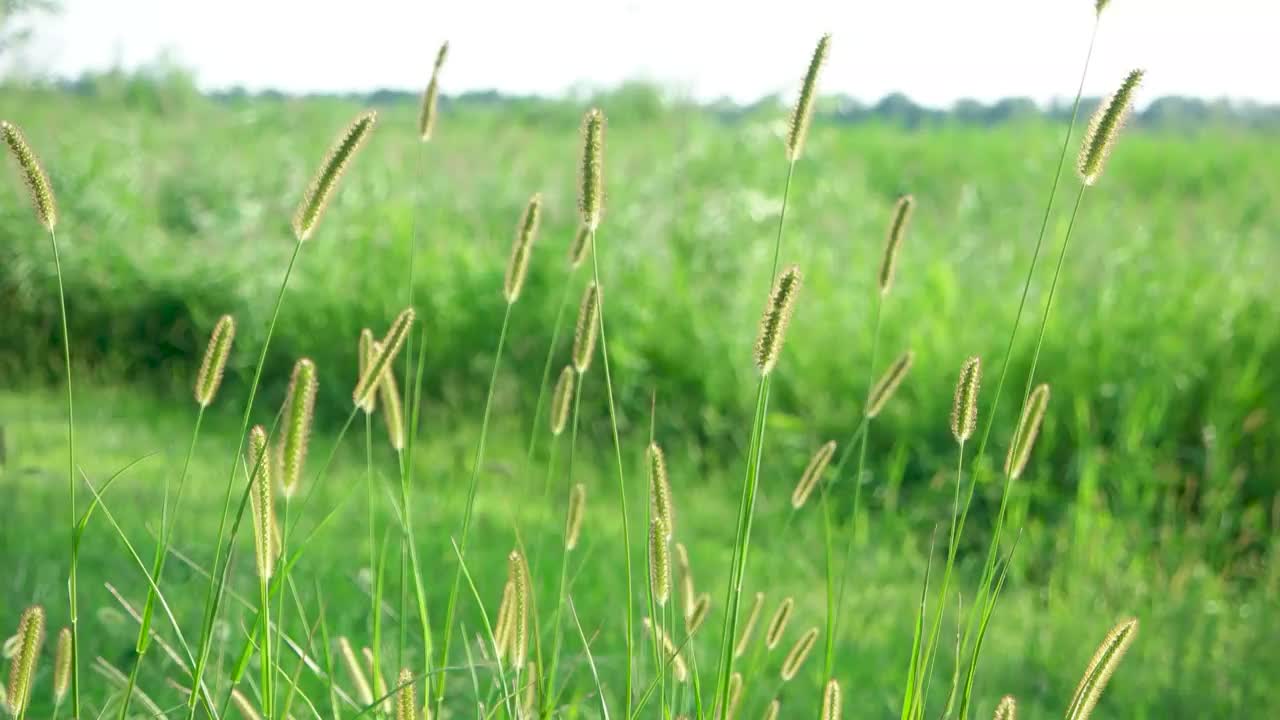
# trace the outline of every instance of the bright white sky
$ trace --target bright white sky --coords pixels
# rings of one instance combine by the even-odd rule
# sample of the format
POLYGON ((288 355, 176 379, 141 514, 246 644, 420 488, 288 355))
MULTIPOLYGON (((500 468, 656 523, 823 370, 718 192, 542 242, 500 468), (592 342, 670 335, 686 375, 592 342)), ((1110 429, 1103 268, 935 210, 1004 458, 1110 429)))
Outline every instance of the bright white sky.
MULTIPOLYGON (((833 32, 832 53, 821 83, 823 93, 843 92, 868 102, 898 90, 927 105, 945 106, 964 96, 988 100, 1025 95, 1042 102, 1073 95, 1093 20, 1093 0, 505 0, 64 0, 61 15, 41 22, 27 59, 43 71, 74 78, 83 70, 143 64, 166 50, 195 72, 202 87, 276 88, 287 91, 346 91, 384 87, 417 90, 424 86, 437 45, 448 38, 452 48, 442 81, 446 93, 490 88, 513 93, 559 94, 572 89, 608 87, 629 79, 651 80, 701 99, 729 96, 741 102, 773 92, 793 94, 818 35, 833 32)), ((1280 102, 1279 0, 1113 0, 1104 15, 1087 94, 1107 94, 1133 66, 1146 67, 1145 99, 1174 94, 1280 102)))

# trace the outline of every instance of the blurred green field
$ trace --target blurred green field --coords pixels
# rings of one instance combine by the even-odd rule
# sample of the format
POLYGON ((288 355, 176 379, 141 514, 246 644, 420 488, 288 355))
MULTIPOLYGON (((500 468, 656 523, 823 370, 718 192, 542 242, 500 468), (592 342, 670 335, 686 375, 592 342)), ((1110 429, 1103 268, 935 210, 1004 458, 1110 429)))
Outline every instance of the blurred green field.
MULTIPOLYGON (((1037 373, 1055 395, 1029 471, 1012 499, 1022 537, 984 656, 976 716, 987 717, 1002 693, 1015 693, 1029 718, 1060 714, 1097 640, 1122 616, 1139 616, 1143 628, 1095 718, 1264 717, 1277 698, 1264 668, 1278 666, 1280 532, 1280 301, 1270 269, 1280 267, 1273 133, 1221 127, 1176 134, 1134 128, 1083 205, 1037 373)), ((965 356, 981 354, 995 383, 1064 129, 1038 120, 990 127, 942 125, 917 132, 883 124, 817 124, 797 169, 783 256, 805 268, 806 282, 773 390, 762 503, 748 582, 776 599, 794 592, 805 624, 821 624, 823 563, 818 514, 787 523, 786 498, 813 448, 853 431, 866 392, 875 274, 893 199, 910 191, 918 203, 885 314, 880 365, 911 347, 916 366, 871 433, 862 535, 837 667, 854 717, 896 717, 932 530, 949 519, 955 448, 946 425, 956 373, 965 356)), ((113 488, 107 504, 148 559, 163 474, 177 472, 194 414, 189 385, 210 327, 224 311, 241 323, 232 369, 201 445, 177 545, 197 563, 207 563, 240 410, 292 241, 287 222, 321 152, 359 106, 334 100, 253 100, 158 107, 4 87, 4 107, 40 152, 58 193, 84 471, 96 482, 143 454, 155 452, 113 488)), ((518 216, 531 192, 544 193, 545 217, 528 284, 513 316, 469 561, 488 602, 496 605, 516 525, 526 540, 560 523, 539 498, 548 457, 523 467, 528 434, 545 430, 532 410, 562 291, 575 303, 587 273, 572 278, 565 255, 576 223, 577 104, 450 105, 431 144, 416 142, 413 107, 389 106, 313 240, 304 247, 270 351, 255 422, 271 423, 296 357, 314 357, 321 375, 316 456, 327 448, 349 410, 360 327, 383 328, 405 303, 410 236, 419 234, 420 314, 427 332, 426 406, 418 458, 424 562, 439 571, 428 597, 442 607, 455 563, 452 550, 502 310, 502 273, 518 216)), ((668 451, 681 526, 699 584, 721 604, 750 421, 755 374, 750 351, 764 299, 784 176, 783 112, 764 109, 729 120, 683 107, 612 111, 609 96, 597 100, 609 114, 606 215, 599 239, 614 373, 634 509, 644 510, 641 458, 657 393, 656 435, 668 451)), ((0 582, 0 619, 7 623, 30 601, 44 602, 54 627, 65 622, 65 532, 64 434, 55 275, 44 237, 15 178, 0 198, 0 421, 4 431, 2 548, 10 570, 0 582)), ((576 476, 589 482, 592 511, 574 597, 603 671, 620 668, 617 496, 602 380, 590 376, 576 476)), ((333 633, 367 639, 367 534, 362 493, 363 437, 349 434, 316 504, 328 510, 361 486, 298 569, 312 613, 322 598, 333 633)), ((140 604, 146 586, 107 524, 96 519, 84 565, 86 657, 127 658, 133 627, 110 616, 104 580, 140 604)), ((964 600, 974 591, 1000 487, 981 486, 961 557, 964 600)), ((174 608, 195 630, 203 586, 175 570, 174 608)), ((817 710, 820 662, 784 691, 788 709, 817 710)), ((1010 387, 1020 388, 1033 351, 1034 319, 1015 345, 1010 387)), ((1001 460, 1017 411, 1007 393, 987 461, 1001 460)), ((178 703, 156 654, 142 682, 165 705, 178 703)), ((1049 257, 1054 257, 1071 207, 1064 192, 1050 221, 1049 257)), ((1052 267, 1043 261, 1029 298, 1037 319, 1052 267)), ((841 525, 848 524, 851 484, 841 481, 834 496, 841 525)), ((775 688, 750 687, 746 716, 757 714, 775 688)), ((396 462, 379 434, 379 474, 393 478, 396 462)), ((254 598, 251 562, 240 563, 236 588, 254 598)), ((234 639, 248 622, 237 607, 225 620, 234 639)), ((575 655, 573 687, 587 693, 590 679, 575 655)), ((465 594, 464 622, 474 634, 479 618, 465 594)), ((715 637, 703 637, 702 662, 710 667, 715 637)), ((551 596, 552 568, 537 570, 551 596)))

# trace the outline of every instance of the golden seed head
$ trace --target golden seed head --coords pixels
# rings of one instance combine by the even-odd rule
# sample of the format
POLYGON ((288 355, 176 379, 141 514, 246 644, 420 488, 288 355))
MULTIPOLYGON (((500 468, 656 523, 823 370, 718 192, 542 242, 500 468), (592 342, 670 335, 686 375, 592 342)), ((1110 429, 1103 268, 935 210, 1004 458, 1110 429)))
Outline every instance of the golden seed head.
POLYGON ((571 269, 576 269, 583 263, 591 246, 591 231, 589 227, 585 225, 579 225, 572 242, 570 246, 569 259, 571 269))
POLYGON ((666 524, 661 517, 654 517, 651 522, 648 542, 650 579, 651 588, 655 601, 659 607, 664 607, 670 595, 671 583, 671 572, 669 546, 669 532, 666 524))
POLYGON ((735 647, 734 654, 735 658, 741 657, 746 651, 756 625, 763 609, 765 596, 763 592, 757 592, 755 596, 753 604, 744 624, 739 638, 735 647))
POLYGON ((590 367, 598 334, 601 293, 595 282, 590 282, 585 289, 580 305, 574 337, 572 353, 573 364, 579 374, 584 374, 590 367))
POLYGON ((275 523, 273 519, 272 484, 270 476, 271 463, 268 454, 268 435, 263 425, 256 425, 250 430, 248 463, 251 486, 249 492, 251 502, 257 567, 260 578, 268 579, 273 575, 275 548, 275 523))
POLYGON ((376 111, 366 111, 358 115, 334 142, 298 207, 293 222, 293 228, 297 242, 303 242, 311 236, 351 160, 367 139, 376 121, 376 111))
POLYGON ((1009 479, 1017 479, 1022 475, 1039 432, 1050 397, 1050 390, 1048 384, 1040 384, 1032 391, 1024 407, 1005 461, 1004 470, 1009 479))
POLYGON ((993 720, 1017 720, 1017 712, 1016 699, 1011 695, 1005 695, 999 703, 994 713, 993 720))
POLYGON ((22 174, 24 182, 27 186, 38 221, 50 231, 57 225, 57 207, 51 184, 38 158, 28 144, 22 131, 16 126, 4 120, 0 125, 0 133, 3 139, 22 174))
MULTIPOLYGON (((387 429, 389 441, 393 449, 399 451, 405 448, 405 422, 401 395, 392 369, 389 365, 383 372, 382 378, 378 383, 378 396, 381 400, 382 412, 387 429)), ((375 348, 381 351, 381 343, 375 343, 375 348)))
POLYGON ((403 668, 399 674, 397 682, 396 720, 416 720, 416 704, 414 674, 409 668, 403 668))
POLYGON ((783 681, 787 682, 794 678, 812 650, 819 634, 817 628, 811 628, 800 637, 792 647, 783 663, 780 674, 783 681))
POLYGON ((1138 628, 1138 620, 1132 618, 1121 622, 1110 631, 1097 649, 1084 673, 1069 705, 1066 715, 1066 720, 1086 720, 1091 714, 1116 668, 1134 639, 1138 628))
POLYGON ((779 644, 791 617, 794 607, 794 601, 792 597, 787 597, 780 604, 772 617, 767 629, 765 639, 767 649, 772 650, 779 644))
POLYGON ((871 390, 867 405, 866 418, 876 418, 896 391, 910 369, 914 360, 914 353, 909 350, 899 356, 871 390))
POLYGON ((692 609, 686 616, 686 630, 690 635, 698 630, 705 620, 709 612, 711 598, 709 593, 703 592, 697 596, 692 605, 692 609))
POLYGON ((767 707, 763 715, 763 720, 777 720, 780 716, 780 710, 781 704, 779 699, 774 698, 767 707))
POLYGON ((315 399, 318 381, 314 361, 303 357, 295 363, 286 397, 282 419, 285 435, 279 451, 280 455, 281 480, 283 495, 290 499, 296 492, 302 473, 313 421, 315 399))
POLYGON ((603 175, 603 153, 605 122, 604 114, 598 109, 593 108, 585 114, 582 125, 582 139, 583 145, 580 170, 580 184, 579 205, 583 223, 591 233, 599 226, 604 200, 603 175))
POLYGON ((837 446, 835 441, 828 441, 817 450, 811 458, 793 492, 791 499, 791 504, 794 509, 800 509, 805 503, 812 492, 816 488, 834 455, 837 446))
POLYGON ((793 265, 782 272, 775 283, 761 321, 755 349, 755 359, 757 367, 762 375, 769 375, 775 367, 784 342, 786 330, 792 316, 795 300, 802 282, 802 274, 797 266, 793 265))
POLYGON ((7 690, 8 706, 15 717, 21 717, 28 703, 43 636, 45 616, 43 608, 37 604, 29 607, 21 614, 16 634, 17 646, 11 661, 9 681, 7 690))
POLYGON ((512 614, 514 603, 515 586, 509 576, 504 586, 494 629, 495 653, 500 660, 509 656, 511 646, 512 614))
POLYGON ((554 437, 562 434, 567 424, 572 405, 576 374, 573 366, 567 365, 562 371, 555 385, 551 402, 550 430, 554 437))
POLYGON ((372 705, 375 698, 372 687, 361 663, 348 639, 344 636, 339 636, 337 640, 343 661, 352 682, 355 686, 357 699, 363 707, 372 705))
POLYGON ((536 238, 541 219, 541 194, 534 194, 530 199, 522 215, 513 244, 504 280, 503 292, 505 300, 510 304, 517 300, 523 287, 527 274, 532 248, 536 238))
POLYGON ((816 87, 819 74, 827 56, 831 38, 830 34, 825 34, 820 39, 815 49, 805 75, 800 94, 792 113, 787 140, 787 157, 790 162, 794 162, 800 157, 811 121, 817 93, 816 87))
POLYGON ((572 551, 577 547, 585 514, 586 491, 584 483, 576 483, 571 491, 566 519, 565 544, 565 550, 572 551))
POLYGON ((513 588, 513 601, 511 619, 511 643, 509 649, 510 662, 513 667, 519 667, 525 664, 528 652, 529 632, 528 626, 531 604, 529 576, 522 554, 517 550, 513 550, 508 557, 509 575, 513 588))
POLYGON ((531 659, 525 664, 523 680, 524 686, 524 692, 521 703, 522 717, 531 718, 536 716, 538 693, 538 667, 536 661, 531 659))
POLYGON ((664 664, 669 662, 675 679, 682 683, 687 682, 689 677, 688 668, 677 646, 661 626, 653 622, 650 617, 644 617, 643 622, 644 627, 651 632, 655 640, 662 650, 664 664))
POLYGON ((837 680, 833 678, 827 682, 824 690, 822 707, 820 716, 821 720, 840 720, 842 711, 841 702, 841 691, 840 686, 837 680))
POLYGON ((444 42, 440 47, 434 64, 431 78, 423 96, 419 120, 419 131, 420 139, 425 142, 431 139, 438 112, 438 84, 439 74, 447 55, 448 43, 444 42))
POLYGON ((56 704, 60 704, 65 697, 70 685, 70 681, 73 649, 71 632, 69 628, 63 627, 59 633, 56 645, 53 681, 53 689, 56 704))
POLYGON ((972 356, 966 360, 961 369, 955 392, 950 424, 952 433, 958 442, 963 444, 971 437, 976 427, 981 376, 981 364, 979 356, 972 356))
POLYGON ((1083 183, 1087 186, 1095 184, 1104 169, 1105 163, 1128 116, 1133 95, 1144 75, 1144 70, 1132 70, 1118 89, 1097 109, 1092 117, 1083 141, 1077 165, 1078 171, 1083 183))
POLYGON ((233 343, 236 329, 234 319, 229 315, 224 315, 219 318, 213 330, 197 375, 195 386, 195 398, 201 407, 208 407, 212 402, 222 382, 227 362, 233 343))
POLYGON ((744 682, 741 672, 733 672, 729 679, 727 711, 721 715, 717 713, 713 716, 722 720, 733 720, 736 716, 737 711, 742 698, 742 694, 744 682))
POLYGON ((681 592, 684 618, 688 619, 694 612, 696 600, 696 593, 687 548, 682 542, 674 543, 676 563, 676 568, 681 586, 681 592))
POLYGON ((231 694, 231 699, 245 720, 261 720, 261 716, 250 700, 238 689, 232 689, 231 694))
POLYGON ((903 195, 897 201, 887 238, 881 265, 878 276, 879 291, 883 294, 887 294, 892 285, 898 252, 908 224, 914 205, 914 198, 910 195, 903 195))
MULTIPOLYGON (((364 376, 367 368, 372 362, 377 353, 376 349, 378 342, 369 328, 363 328, 358 339, 357 355, 358 363, 358 373, 357 380, 364 376)), ((357 403, 358 407, 367 414, 372 414, 376 408, 377 393, 370 393, 363 403, 357 403)))
POLYGON ((378 385, 402 348, 415 320, 415 311, 411 308, 406 308, 398 315, 385 336, 378 344, 373 346, 374 352, 362 371, 353 395, 355 406, 372 408, 371 399, 378 385))
POLYGON ((653 515, 663 521, 663 526, 667 533, 666 539, 669 540, 674 532, 674 519, 673 502, 666 462, 665 455, 660 446, 655 443, 650 443, 646 452, 646 458, 649 471, 649 481, 653 515))

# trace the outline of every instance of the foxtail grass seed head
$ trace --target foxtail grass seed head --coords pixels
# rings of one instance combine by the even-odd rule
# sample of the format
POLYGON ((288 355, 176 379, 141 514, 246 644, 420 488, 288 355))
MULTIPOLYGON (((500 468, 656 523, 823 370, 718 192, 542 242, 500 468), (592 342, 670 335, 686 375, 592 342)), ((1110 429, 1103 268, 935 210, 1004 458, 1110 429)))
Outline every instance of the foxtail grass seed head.
POLYGON ((541 209, 542 199, 540 194, 534 194, 529 200, 521 218, 513 244, 504 280, 503 295, 509 304, 516 302, 525 282, 531 254, 541 220, 541 209))
POLYGON ((798 267, 793 265, 786 269, 778 278, 771 292, 769 300, 762 318, 755 348, 755 359, 757 367, 762 375, 769 375, 775 367, 784 342, 786 330, 792 316, 795 300, 802 282, 802 275, 798 267))
POLYGON ((580 305, 573 343, 572 356, 574 366, 579 374, 583 374, 589 369, 593 356, 599 329, 600 297, 601 293, 597 285, 592 282, 587 285, 580 305))
POLYGON ((396 720, 416 720, 416 703, 414 673, 408 668, 403 668, 400 672, 397 682, 396 720))
POLYGON ((250 700, 238 689, 231 690, 231 698, 232 702, 245 720, 262 720, 261 716, 250 700))
POLYGON ((734 657, 739 658, 745 653, 750 641, 763 609, 765 596, 763 592, 756 592, 754 600, 743 627, 734 650, 734 657))
POLYGON ((438 87, 439 75, 447 55, 449 43, 445 42, 440 47, 433 68, 431 79, 423 95, 419 121, 419 131, 420 139, 424 142, 431 140, 438 112, 438 87))
POLYGON ((840 720, 842 712, 841 702, 842 698, 840 685, 836 679, 832 678, 827 683, 824 690, 821 712, 820 716, 821 720, 840 720))
POLYGON ((553 436, 558 436, 563 433, 567 425, 572 405, 576 375, 573 366, 567 365, 562 371, 555 385, 551 402, 550 429, 553 436))
POLYGON ((393 449, 397 451, 403 450, 405 446, 405 424, 403 407, 401 395, 394 374, 389 366, 384 370, 382 378, 378 383, 378 395, 381 400, 382 413, 387 428, 389 441, 393 449))
POLYGON ((828 53, 831 38, 830 34, 825 34, 820 39, 814 51, 802 85, 801 91, 791 116, 786 148, 788 160, 794 163, 801 155, 811 121, 817 94, 817 80, 828 53))
POLYGON ((730 676, 729 685, 729 694, 727 706, 727 710, 723 713, 723 720, 733 720, 736 716, 737 710, 741 702, 744 683, 742 674, 739 672, 735 672, 730 676))
POLYGON ((688 668, 677 646, 661 626, 653 622, 650 617, 645 617, 642 622, 645 628, 652 633, 655 641, 662 651, 664 665, 669 661, 674 678, 679 682, 683 683, 688 681, 688 668))
POLYGON ((652 502, 652 510, 654 517, 662 520, 668 541, 674 532, 673 502, 666 462, 665 455, 658 443, 650 442, 646 452, 646 457, 649 473, 650 494, 652 502))
POLYGON ((1040 384, 1031 392, 1018 423, 1005 461, 1004 470, 1007 476, 1012 479, 1018 479, 1024 471, 1041 426, 1050 397, 1050 390, 1048 384, 1040 384))
POLYGON ((379 662, 375 662, 375 657, 370 647, 364 647, 361 651, 367 668, 373 682, 373 691, 376 698, 383 698, 378 707, 385 713, 391 711, 392 699, 388 693, 386 682, 381 673, 379 662))
POLYGON ((1100 697, 1116 668, 1136 636, 1139 621, 1131 618, 1120 623, 1111 630, 1096 651, 1079 683, 1066 713, 1066 720, 1085 720, 1090 717, 1100 697))
POLYGON ((1010 695, 1003 696, 994 713, 993 720, 1017 720, 1017 708, 1015 696, 1010 695))
POLYGON ((283 417, 284 437, 280 449, 281 484, 284 497, 289 499, 295 494, 301 478, 313 421, 314 407, 318 381, 314 361, 303 357, 295 363, 286 397, 283 417))
POLYGON ((586 492, 584 483, 576 483, 571 492, 566 520, 565 543, 565 549, 570 552, 577 547, 579 540, 585 512, 586 492))
POLYGON ((525 665, 523 679, 523 694, 521 702, 521 717, 528 718, 536 717, 538 694, 538 667, 536 662, 531 659, 525 665))
POLYGON ((836 441, 828 441, 817 450, 811 458, 793 492, 791 499, 793 509, 799 509, 803 506, 814 489, 820 482, 836 450, 836 441))
POLYGON ((508 658, 510 646, 512 609, 515 603, 514 595, 515 589, 513 582, 509 577, 504 586, 494 629, 495 654, 500 659, 508 658))
POLYGON ((43 608, 37 604, 29 607, 21 614, 17 630, 18 645, 11 661, 10 673, 7 691, 9 709, 16 718, 22 716, 29 700, 32 681, 34 677, 43 636, 45 616, 43 608))
POLYGON ((670 595, 671 583, 671 573, 669 543, 669 533, 666 522, 660 517, 654 517, 651 522, 648 542, 649 556, 650 581, 654 599, 659 607, 664 607, 670 595))
POLYGON ((711 598, 709 593, 703 592, 694 600, 692 608, 686 618, 686 631, 690 634, 695 633, 701 626, 705 620, 709 612, 711 598))
MULTIPOLYGON (((358 380, 364 377, 367 369, 372 362, 377 353, 376 347, 378 343, 372 332, 369 328, 363 328, 359 337, 357 350, 358 360, 358 380)), ((355 404, 367 414, 372 414, 376 408, 377 393, 369 393, 365 400, 355 404)))
POLYGON ((38 221, 50 231, 57 225, 57 209, 55 199, 50 182, 38 158, 28 144, 22 131, 16 126, 4 120, 0 125, 0 133, 20 171, 27 186, 38 221))
POLYGON ((268 454, 268 439, 266 429, 261 425, 255 425, 250 431, 248 465, 250 472, 250 494, 257 566, 259 577, 267 580, 273 576, 275 550, 272 493, 272 485, 270 474, 271 463, 268 454))
POLYGON ((200 406, 207 407, 211 404, 221 384, 230 352, 233 344, 236 328, 234 319, 229 315, 222 315, 216 323, 207 346, 195 383, 195 399, 200 406))
POLYGON ((971 437, 976 427, 981 376, 981 364, 979 356, 972 356, 966 360, 962 366, 955 392, 950 420, 951 431, 957 442, 963 444, 971 437))
POLYGON ((903 195, 897 201, 887 238, 878 278, 878 284, 881 294, 887 294, 890 290, 892 285, 898 252, 902 242, 914 205, 914 198, 910 195, 903 195))
POLYGON ((572 242, 570 246, 569 259, 571 269, 576 269, 581 266, 587 255, 588 250, 591 248, 591 231, 589 227, 585 225, 579 225, 572 242))
POLYGON ((683 614, 686 620, 693 614, 696 598, 696 594, 687 547, 682 543, 674 543, 676 562, 676 568, 681 586, 681 597, 683 605, 683 614))
POLYGON ((374 698, 373 690, 363 667, 348 639, 344 635, 337 638, 340 653, 352 683, 355 687, 357 699, 361 705, 366 707, 372 705, 374 698))
POLYGON ((1095 184, 1102 172, 1118 135, 1127 119, 1133 94, 1144 76, 1144 70, 1132 70, 1118 89, 1097 109, 1092 117, 1083 141, 1077 165, 1082 182, 1087 186, 1095 184))
POLYGON ((300 203, 293 221, 293 228, 297 242, 304 242, 312 235, 316 226, 352 159, 368 138, 376 122, 376 111, 367 111, 358 115, 335 141, 300 203))
POLYGON ((775 698, 768 705, 763 715, 763 720, 779 720, 781 704, 779 699, 775 698))
POLYGON ((513 600, 511 620, 511 633, 510 662, 513 667, 519 667, 524 665, 527 657, 529 637, 529 617, 531 605, 531 591, 528 573, 522 554, 514 549, 508 557, 509 565, 509 576, 513 585, 513 600))
POLYGON ((787 597, 779 605, 771 619, 766 631, 765 640, 767 649, 772 650, 777 647, 786 629, 794 609, 794 601, 793 597, 787 597))
POLYGON ((794 644, 783 663, 780 674, 782 681, 787 682, 794 678, 812 650, 818 637, 818 628, 810 628, 794 644))
POLYGON ((406 308, 396 318, 385 337, 374 348, 375 352, 363 370, 359 381, 353 394, 353 399, 356 406, 363 407, 374 393, 378 384, 402 348, 415 319, 415 311, 411 308, 406 308))
POLYGON ((886 372, 880 378, 870 392, 865 416, 870 419, 878 416, 900 385, 910 369, 914 361, 914 353, 910 349, 898 357, 886 372))
POLYGON ((70 685, 72 657, 72 636, 69 628, 64 627, 59 632, 56 645, 53 678, 53 691, 56 704, 60 704, 65 697, 70 685))
POLYGON ((598 228, 604 204, 603 164, 605 116, 599 109, 593 108, 585 114, 582 125, 582 139, 583 145, 580 170, 580 183, 579 206, 583 224, 592 234, 598 228))

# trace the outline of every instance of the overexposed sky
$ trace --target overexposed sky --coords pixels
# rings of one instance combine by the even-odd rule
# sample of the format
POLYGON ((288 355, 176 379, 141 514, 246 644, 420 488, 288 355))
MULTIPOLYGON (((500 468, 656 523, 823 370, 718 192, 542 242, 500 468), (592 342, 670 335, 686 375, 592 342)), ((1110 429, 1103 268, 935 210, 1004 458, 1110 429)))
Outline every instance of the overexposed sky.
MULTIPOLYGON (((843 92, 868 102, 898 90, 927 105, 945 106, 964 96, 987 100, 1026 95, 1042 102, 1073 95, 1094 19, 1092 0, 429 0, 64 0, 60 15, 40 21, 26 59, 38 70, 72 78, 85 70, 142 64, 166 51, 195 72, 202 87, 328 91, 364 90, 382 87, 418 90, 425 84, 437 44, 449 39, 452 51, 441 80, 446 94, 486 88, 515 93, 559 94, 573 89, 608 87, 629 79, 650 80, 703 100, 726 96, 745 102, 773 92, 793 94, 817 36, 833 33, 832 53, 821 83, 823 93, 843 92)), ((1086 93, 1107 94, 1131 67, 1146 67, 1145 99, 1174 94, 1280 102, 1276 70, 1280 65, 1280 0, 1112 0, 1103 18, 1086 93)))

